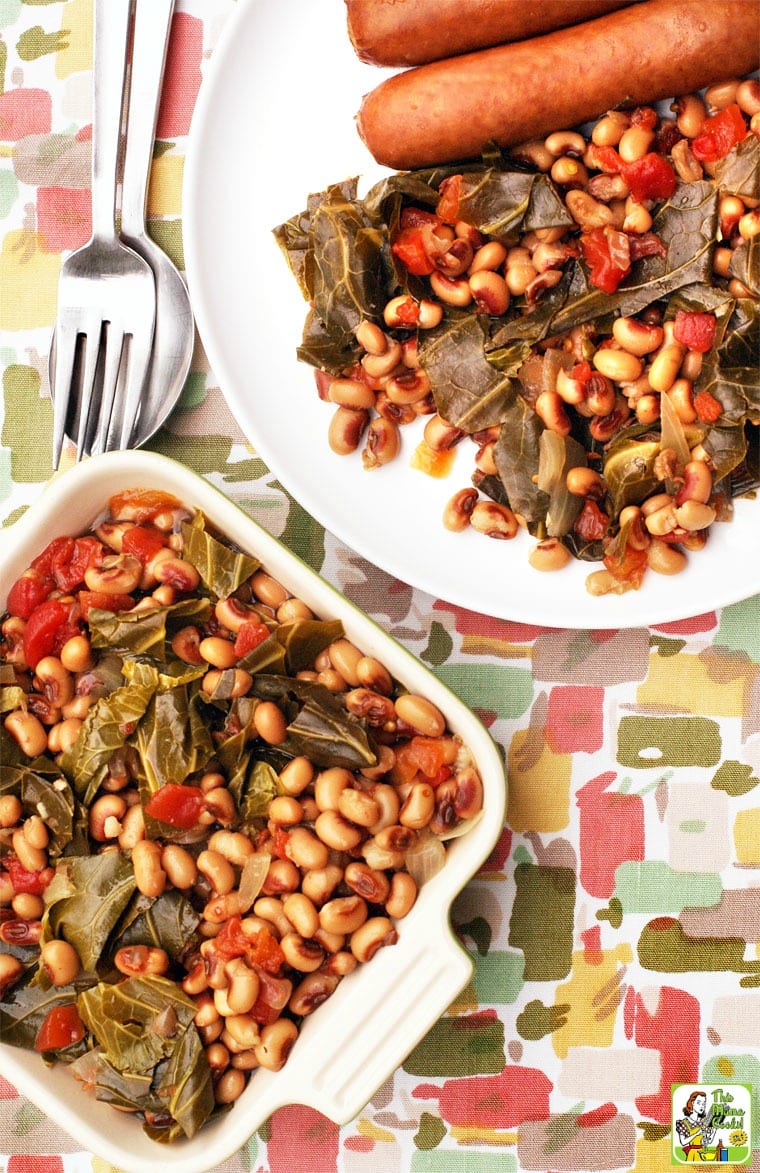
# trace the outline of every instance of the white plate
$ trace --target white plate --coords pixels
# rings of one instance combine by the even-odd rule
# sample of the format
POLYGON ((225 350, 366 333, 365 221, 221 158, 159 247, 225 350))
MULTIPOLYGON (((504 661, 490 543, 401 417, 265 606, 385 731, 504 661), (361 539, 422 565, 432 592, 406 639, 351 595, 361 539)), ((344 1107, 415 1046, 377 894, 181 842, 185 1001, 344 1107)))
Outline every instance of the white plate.
POLYGON ((708 611, 751 595, 760 588, 760 544, 756 537, 758 508, 754 502, 738 501, 734 523, 713 527, 707 551, 691 557, 689 569, 674 578, 649 575, 641 591, 595 599, 586 592, 585 580, 593 565, 575 563, 556 575, 533 571, 526 559, 533 542, 524 532, 507 544, 471 532, 451 534, 440 520, 447 499, 471 479, 474 446, 462 445, 450 476, 439 481, 409 467, 423 425, 403 428, 403 454, 384 469, 365 472, 359 454, 340 458, 329 450, 326 434, 333 407, 317 399, 312 369, 295 359, 307 308, 270 230, 304 208, 308 195, 348 176, 362 176, 362 191, 386 172, 375 164, 355 131, 354 116, 365 93, 391 72, 360 64, 349 45, 343 0, 240 0, 214 53, 195 113, 188 152, 184 196, 184 230, 187 273, 200 335, 226 398, 248 438, 279 480, 324 527, 388 573, 443 600, 492 616, 549 626, 611 628, 656 624, 708 611))
POLYGON ((102 512, 110 495, 128 488, 147 487, 169 491, 190 507, 200 508, 214 526, 241 549, 256 555, 267 569, 322 617, 341 619, 348 639, 386 664, 392 675, 410 690, 428 696, 446 716, 448 726, 470 747, 484 786, 483 816, 464 834, 450 842, 444 867, 421 890, 413 910, 398 924, 399 939, 343 981, 329 1000, 307 1019, 285 1066, 280 1072, 257 1071, 231 1112, 208 1124, 191 1139, 160 1146, 148 1138, 136 1117, 122 1114, 87 1095, 63 1064, 47 1069, 38 1055, 0 1042, 0 1072, 86 1148, 127 1173, 154 1173, 157 1168, 178 1173, 204 1173, 230 1158, 280 1105, 306 1103, 342 1125, 354 1117, 439 1019, 472 976, 473 962, 452 933, 449 917, 452 900, 487 859, 502 832, 507 785, 500 753, 481 722, 419 661, 209 483, 174 461, 145 451, 123 451, 93 457, 54 477, 38 500, 4 534, 0 586, 0 614, 11 584, 53 535, 85 532, 102 512))

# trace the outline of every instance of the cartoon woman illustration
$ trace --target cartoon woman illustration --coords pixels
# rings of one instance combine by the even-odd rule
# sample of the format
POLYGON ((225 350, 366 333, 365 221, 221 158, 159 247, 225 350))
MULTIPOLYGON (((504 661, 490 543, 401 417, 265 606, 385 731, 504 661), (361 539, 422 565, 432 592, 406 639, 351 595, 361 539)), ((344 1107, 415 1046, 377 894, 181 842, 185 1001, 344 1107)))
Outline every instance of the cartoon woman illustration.
POLYGON ((705 1147, 712 1143, 716 1130, 707 1118, 707 1100, 706 1093, 696 1089, 690 1095, 684 1107, 685 1116, 676 1122, 676 1129, 688 1163, 714 1160, 715 1153, 705 1147))

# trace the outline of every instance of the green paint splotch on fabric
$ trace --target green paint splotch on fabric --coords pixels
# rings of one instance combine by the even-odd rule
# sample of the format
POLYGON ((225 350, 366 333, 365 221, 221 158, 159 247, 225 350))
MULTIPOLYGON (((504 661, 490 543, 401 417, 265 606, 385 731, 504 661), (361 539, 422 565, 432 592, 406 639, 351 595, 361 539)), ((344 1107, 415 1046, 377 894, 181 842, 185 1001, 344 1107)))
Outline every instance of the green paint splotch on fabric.
POLYGON ((755 976, 759 980, 750 984, 760 984, 760 960, 744 961, 745 941, 739 938, 693 937, 686 935, 680 922, 675 918, 659 916, 645 925, 638 940, 637 950, 640 963, 645 969, 666 973, 719 972, 731 971, 755 976))
POLYGON ((11 470, 13 480, 20 483, 33 483, 47 480, 52 474, 52 402, 40 395, 41 379, 38 371, 30 366, 16 363, 8 366, 3 375, 4 418, 0 442, 11 450, 11 470))
POLYGON ((180 219, 168 220, 150 219, 147 225, 148 235, 169 257, 180 270, 184 270, 185 265, 183 245, 182 224, 180 219))
POLYGON ((659 913, 678 917, 685 907, 713 907, 719 903, 722 892, 722 884, 719 876, 711 873, 698 874, 673 871, 664 861, 648 860, 639 862, 629 861, 620 865, 615 871, 615 896, 622 906, 625 914, 642 914, 659 913))
POLYGON ((441 1119, 427 1112, 423 1112, 420 1118, 418 1130, 413 1139, 416 1148, 422 1151, 429 1151, 436 1148, 446 1136, 446 1127, 441 1119))
POLYGON ((529 670, 498 665, 445 664, 436 669, 436 676, 471 708, 483 709, 483 697, 488 697, 488 709, 499 719, 516 719, 528 711, 533 698, 533 678, 529 670))
POLYGON ((453 648, 453 642, 450 634, 440 622, 433 621, 430 627, 427 646, 421 653, 421 659, 437 667, 443 665, 451 656, 453 648))
POLYGON ((438 1021, 404 1062, 403 1069, 411 1075, 421 1077, 452 1077, 501 1073, 506 1063, 504 1024, 488 1014, 474 1014, 469 1016, 444 1018, 438 1021))
POLYGON ((42 26, 37 25, 23 31, 18 39, 16 47, 19 57, 22 61, 33 61, 68 47, 69 30, 65 29, 51 33, 46 33, 42 26))
POLYGON ((723 608, 719 616, 719 625, 714 640, 714 644, 745 653, 755 662, 760 661, 760 594, 723 608))
POLYGON ((521 949, 525 958, 524 977, 526 981, 550 981, 562 979, 570 973, 572 961, 574 914, 576 883, 575 873, 571 868, 519 863, 515 870, 516 893, 510 920, 509 944, 521 949))
POLYGON ((162 430, 157 433, 145 447, 150 450, 169 457, 189 467, 203 477, 220 469, 226 474, 228 470, 227 465, 232 447, 232 439, 221 435, 203 436, 181 436, 162 430))
POLYGON ((495 1150, 489 1145, 489 1152, 481 1152, 464 1149, 438 1149, 413 1153, 409 1173, 518 1173, 517 1157, 513 1154, 495 1150))
POLYGON ((571 1008, 570 1003, 562 1003, 550 1006, 546 1005, 537 998, 527 1003, 516 1019, 516 1025, 518 1032, 523 1039, 530 1041, 536 1041, 567 1025, 567 1016, 571 1008))
POLYGON ((513 1004, 523 987, 523 977, 525 965, 523 954, 515 952, 495 950, 484 956, 474 956, 475 968, 472 982, 480 1005, 513 1004))
POLYGON ((716 790, 721 790, 727 793, 732 798, 740 797, 753 789, 760 783, 760 779, 754 774, 751 767, 745 763, 732 760, 722 762, 711 781, 711 787, 716 790))
POLYGON ((621 718, 618 727, 617 761, 627 768, 645 769, 669 767, 714 766, 720 761, 721 753, 720 725, 711 719, 689 716, 656 717, 647 715, 632 715, 621 718))

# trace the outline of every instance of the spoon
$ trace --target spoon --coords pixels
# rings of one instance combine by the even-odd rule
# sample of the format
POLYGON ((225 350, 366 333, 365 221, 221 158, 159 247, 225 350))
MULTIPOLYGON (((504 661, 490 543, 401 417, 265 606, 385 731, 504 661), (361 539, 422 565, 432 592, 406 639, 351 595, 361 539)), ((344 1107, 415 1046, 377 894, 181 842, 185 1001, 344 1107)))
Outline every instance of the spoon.
POLYGON ((186 286, 175 265, 147 234, 145 219, 146 196, 153 151, 162 80, 175 0, 136 0, 131 77, 122 186, 121 233, 123 240, 147 261, 154 274, 156 290, 156 316, 152 359, 138 418, 128 447, 138 447, 151 437, 165 421, 178 401, 190 367, 195 337, 193 314, 186 286))

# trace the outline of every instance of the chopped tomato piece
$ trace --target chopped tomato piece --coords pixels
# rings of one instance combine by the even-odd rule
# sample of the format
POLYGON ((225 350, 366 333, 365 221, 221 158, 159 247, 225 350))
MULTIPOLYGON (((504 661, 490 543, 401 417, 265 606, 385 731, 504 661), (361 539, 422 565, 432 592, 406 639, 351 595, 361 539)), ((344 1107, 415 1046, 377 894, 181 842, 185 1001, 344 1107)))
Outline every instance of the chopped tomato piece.
POLYGON ((656 128, 659 118, 657 111, 652 107, 647 106, 645 107, 638 107, 633 110, 631 114, 631 124, 637 126, 652 130, 656 128))
POLYGON ((139 524, 151 521, 161 512, 181 508, 181 502, 171 494, 162 490, 146 489, 130 489, 114 495, 109 499, 108 505, 111 516, 118 521, 126 513, 130 520, 134 520, 139 524))
POLYGON ((694 397, 693 404, 697 417, 701 422, 708 423, 713 423, 719 419, 722 414, 723 408, 719 401, 708 391, 702 390, 697 393, 694 397))
POLYGON ((410 273, 416 276, 425 276, 431 274, 435 267, 426 247, 424 229, 419 227, 402 228, 394 240, 390 249, 410 273))
POLYGON ((241 658, 259 646, 269 635, 269 629, 264 623, 252 620, 243 623, 236 635, 234 646, 235 657, 241 658))
POLYGON ((38 556, 33 559, 31 566, 50 576, 54 557, 61 551, 70 549, 73 545, 74 539, 69 536, 60 536, 51 540, 38 556))
POLYGON ((83 583, 86 570, 92 565, 96 565, 102 556, 103 546, 96 538, 81 537, 72 540, 70 546, 63 548, 52 556, 50 571, 59 589, 65 592, 72 591, 83 583))
POLYGON ((53 1007, 48 1013, 42 1023, 34 1044, 34 1049, 38 1052, 46 1052, 59 1050, 80 1041, 85 1036, 85 1028, 80 1017, 75 1003, 71 1002, 53 1007))
POLYGON ((263 998, 259 996, 253 1005, 249 1013, 253 1020, 258 1024, 262 1026, 269 1025, 278 1019, 281 1015, 281 1010, 268 1004, 263 998))
POLYGON ((700 131, 692 141, 691 148, 694 155, 700 162, 714 162, 725 157, 733 148, 747 136, 748 130, 741 110, 737 103, 733 103, 704 120, 700 131))
POLYGON ((648 566, 647 553, 646 549, 636 549, 627 544, 622 554, 606 554, 603 560, 605 566, 616 580, 628 583, 635 589, 641 586, 648 566))
POLYGON ((438 215, 443 222, 453 225, 461 218, 459 214, 461 199, 461 191, 463 179, 462 174, 450 176, 443 180, 439 187, 439 199, 436 210, 438 215))
POLYGON ((416 325, 419 319, 419 305, 412 296, 407 296, 403 301, 398 303, 395 308, 395 312, 398 319, 403 325, 411 327, 416 325))
POLYGON ((246 953, 246 957, 249 963, 258 966, 271 976, 276 976, 282 968, 285 958, 279 943, 269 930, 262 927, 256 934, 248 939, 248 945, 246 953))
POLYGON ((679 309, 676 313, 674 325, 674 335, 675 339, 691 350, 701 353, 705 353, 713 347, 717 325, 715 314, 707 312, 693 311, 685 311, 679 309))
POLYGON ((9 590, 6 605, 8 611, 10 615, 24 619, 28 619, 34 609, 47 598, 53 588, 53 584, 50 578, 34 567, 30 567, 20 578, 15 581, 9 590))
POLYGON ((155 527, 148 525, 137 525, 126 530, 124 534, 122 545, 123 552, 130 554, 137 558, 144 563, 152 559, 155 555, 166 543, 164 533, 155 527))
POLYGON ((200 788, 189 785, 166 783, 155 792, 146 805, 145 813, 158 820, 176 828, 188 830, 196 826, 200 816, 205 808, 205 796, 200 788))
POLYGON ((410 782, 419 772, 429 779, 436 779, 444 766, 444 749, 439 739, 415 736, 408 741, 396 747, 393 774, 400 782, 410 782))
POLYGON ((585 360, 578 363, 574 364, 570 374, 571 379, 584 383, 588 382, 594 372, 591 364, 585 360))
POLYGON ((638 202, 651 199, 656 200, 669 198, 676 191, 677 181, 675 172, 671 164, 660 155, 650 151, 641 158, 629 163, 622 163, 621 173, 630 188, 632 198, 638 202))
POLYGON ((581 235, 580 242, 583 258, 589 268, 589 279, 592 285, 607 293, 615 292, 621 282, 630 271, 630 256, 627 263, 625 250, 620 247, 622 242, 617 238, 627 237, 625 233, 606 227, 597 227, 581 235))
POLYGON ((27 893, 40 896, 54 877, 54 868, 46 867, 40 871, 31 871, 25 868, 15 854, 11 853, 3 861, 15 893, 27 893))
POLYGON ((224 924, 221 930, 214 938, 214 951, 226 960, 244 955, 251 944, 251 938, 242 930, 242 921, 240 916, 232 916, 224 924))
POLYGON ((23 635, 24 656, 29 667, 34 669, 43 657, 53 653, 58 632, 68 621, 70 611, 57 599, 47 599, 32 611, 27 620, 23 635))
POLYGON ((271 846, 272 854, 281 859, 288 859, 287 851, 287 847, 289 839, 289 833, 285 828, 278 826, 275 830, 272 837, 271 846))
POLYGON ((112 612, 117 612, 129 610, 135 605, 135 600, 131 595, 123 593, 92 591, 83 590, 78 592, 78 597, 82 615, 86 621, 92 608, 112 612))
POLYGON ((609 516, 602 511, 596 503, 590 499, 586 499, 581 512, 574 527, 576 533, 585 540, 597 540, 602 538, 607 530, 609 523, 609 516))

